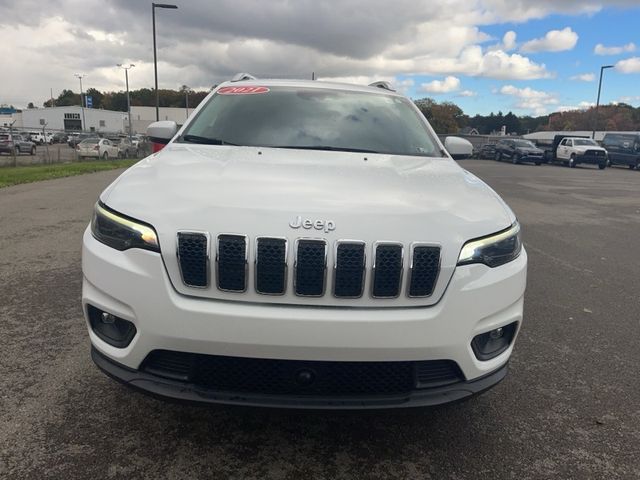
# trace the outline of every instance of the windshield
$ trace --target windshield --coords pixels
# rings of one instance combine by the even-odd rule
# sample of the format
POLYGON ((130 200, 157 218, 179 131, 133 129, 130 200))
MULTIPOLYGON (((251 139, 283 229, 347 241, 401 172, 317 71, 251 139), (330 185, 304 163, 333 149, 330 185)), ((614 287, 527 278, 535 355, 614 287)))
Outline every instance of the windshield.
POLYGON ((574 139, 574 145, 577 146, 597 146, 597 144, 594 140, 588 139, 574 139))
POLYGON ((89 144, 97 144, 99 141, 99 139, 93 138, 89 139, 86 139, 80 142, 80 143, 84 145, 89 144))
POLYGON ((515 144, 517 147, 536 148, 536 147, 531 141, 523 140, 514 140, 515 144))
POLYGON ((356 151, 402 155, 435 156, 442 157, 436 142, 409 101, 401 97, 373 93, 298 87, 259 87, 259 93, 249 94, 230 94, 218 93, 210 100, 184 132, 179 141, 186 142, 286 148, 356 151))

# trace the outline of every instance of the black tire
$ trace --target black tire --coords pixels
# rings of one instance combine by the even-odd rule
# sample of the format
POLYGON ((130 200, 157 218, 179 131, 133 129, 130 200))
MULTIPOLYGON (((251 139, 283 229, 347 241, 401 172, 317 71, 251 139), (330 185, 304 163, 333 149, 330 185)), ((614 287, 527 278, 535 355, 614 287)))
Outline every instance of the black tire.
POLYGON ((495 161, 501 162, 500 161, 502 160, 502 156, 500 152, 496 152, 495 157, 495 161))
POLYGON ((512 164, 515 165, 519 164, 520 162, 520 158, 518 154, 513 154, 511 160, 512 164))
POLYGON ((629 169, 633 170, 637 168, 637 165, 635 164, 630 164, 628 165, 629 169))
POLYGON ((105 151, 102 157, 104 160, 108 160, 109 158, 108 152, 106 151, 105 151))
POLYGON ((536 166, 540 166, 542 163, 541 161, 536 161, 535 164, 536 166))
POLYGON ((598 163, 598 167, 600 170, 604 170, 606 167, 606 163, 600 163, 599 165, 598 163))
POLYGON ((568 164, 570 168, 575 168, 576 166, 576 159, 575 154, 572 154, 570 157, 569 162, 568 164))
POLYGON ((37 147, 33 146, 30 152, 31 157, 32 156, 36 154, 36 148, 37 147))

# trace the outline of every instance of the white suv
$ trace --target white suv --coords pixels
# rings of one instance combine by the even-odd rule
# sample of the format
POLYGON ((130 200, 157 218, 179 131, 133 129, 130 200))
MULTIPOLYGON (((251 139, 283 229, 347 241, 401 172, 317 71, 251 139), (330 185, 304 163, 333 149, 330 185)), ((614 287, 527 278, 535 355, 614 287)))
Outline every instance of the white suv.
POLYGON ((110 376, 138 390, 176 399, 237 404, 308 408, 371 408, 433 405, 458 400, 487 389, 503 379, 522 320, 527 261, 515 215, 491 188, 455 163, 413 102, 382 84, 366 87, 310 81, 245 80, 223 83, 206 98, 179 131, 173 122, 159 122, 148 127, 151 140, 168 144, 124 173, 101 194, 83 240, 83 303, 95 364, 110 376))

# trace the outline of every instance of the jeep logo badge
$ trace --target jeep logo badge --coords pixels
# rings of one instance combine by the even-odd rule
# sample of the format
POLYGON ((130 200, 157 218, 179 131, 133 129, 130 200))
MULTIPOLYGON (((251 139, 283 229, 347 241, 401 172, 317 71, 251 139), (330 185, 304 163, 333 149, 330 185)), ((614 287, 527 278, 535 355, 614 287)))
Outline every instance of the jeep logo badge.
POLYGON ((319 220, 321 219, 314 220, 306 218, 303 219, 301 216, 296 216, 290 223, 289 221, 289 226, 294 229, 303 228, 307 230, 313 229, 327 233, 335 230, 336 226, 334 220, 319 220))

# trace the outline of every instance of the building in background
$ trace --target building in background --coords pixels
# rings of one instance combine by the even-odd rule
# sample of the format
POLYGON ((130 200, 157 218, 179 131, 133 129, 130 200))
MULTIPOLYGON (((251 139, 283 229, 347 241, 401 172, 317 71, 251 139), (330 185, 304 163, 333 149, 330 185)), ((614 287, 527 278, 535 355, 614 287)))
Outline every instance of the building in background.
MULTIPOLYGON (((132 127, 133 133, 138 133, 145 134, 148 126, 152 123, 156 121, 156 112, 155 107, 149 106, 131 106, 132 127)), ((169 120, 174 121, 179 125, 184 124, 188 116, 186 108, 170 107, 160 107, 159 112, 159 121, 169 120)), ((188 111, 189 116, 194 110, 190 108, 188 111)))
MULTIPOLYGON (((27 109, 22 111, 20 116, 16 116, 16 122, 13 127, 28 130, 40 130, 46 125, 46 131, 65 131, 69 132, 82 130, 82 108, 78 106, 64 106, 58 107, 27 109)), ((125 133, 128 125, 127 112, 122 112, 89 108, 84 108, 84 116, 86 124, 84 130, 90 132, 119 133, 125 133)))

